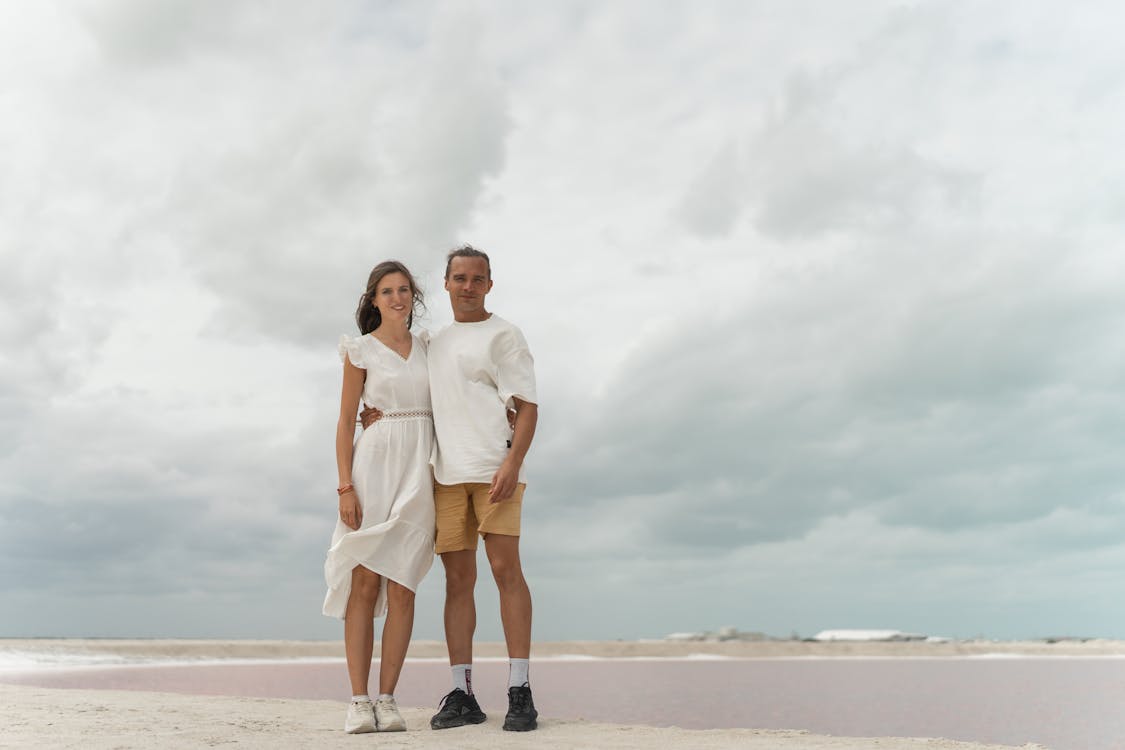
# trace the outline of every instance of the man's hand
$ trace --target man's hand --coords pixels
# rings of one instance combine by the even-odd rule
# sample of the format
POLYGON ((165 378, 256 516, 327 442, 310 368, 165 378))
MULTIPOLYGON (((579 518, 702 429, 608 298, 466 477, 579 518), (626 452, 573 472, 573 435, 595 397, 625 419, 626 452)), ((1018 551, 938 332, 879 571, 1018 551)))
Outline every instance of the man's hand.
POLYGON ((507 410, 507 418, 513 429, 512 439, 509 443, 509 453, 492 479, 490 490, 490 503, 498 503, 511 497, 517 487, 520 468, 534 434, 538 408, 536 404, 524 401, 516 397, 514 409, 507 410))
POLYGON ((492 479, 490 487, 490 504, 496 504, 511 497, 518 483, 519 466, 509 460, 505 460, 492 479))
POLYGON ((364 430, 371 426, 372 424, 383 416, 383 412, 377 408, 368 406, 365 404, 363 409, 360 413, 360 418, 362 422, 362 426, 364 430))
POLYGON ((358 529, 362 521, 362 508, 355 493, 354 489, 350 489, 339 496, 339 512, 341 521, 347 526, 354 530, 358 529))

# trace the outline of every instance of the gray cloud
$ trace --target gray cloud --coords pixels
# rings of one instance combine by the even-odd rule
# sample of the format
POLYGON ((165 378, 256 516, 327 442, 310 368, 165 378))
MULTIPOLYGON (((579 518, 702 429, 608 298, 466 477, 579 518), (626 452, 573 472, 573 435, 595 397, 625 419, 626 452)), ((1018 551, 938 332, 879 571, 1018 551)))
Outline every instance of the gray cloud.
MULTIPOLYGON (((487 2, 467 16, 452 6, 282 5, 267 17, 252 3, 205 7, 117 2, 29 15, 24 33, 0 28, 17 66, 0 73, 9 95, 0 114, 0 295, 0 545, 5 633, 336 636, 337 624, 319 618, 320 567, 334 518, 332 433, 340 378, 333 348, 371 264, 388 255, 406 259, 429 284, 434 321, 449 319, 440 291, 441 251, 464 238, 492 251, 497 281, 493 309, 524 327, 540 365, 541 423, 531 457, 523 550, 537 600, 537 637, 627 637, 728 624, 780 633, 853 625, 968 634, 1120 633, 1123 611, 1107 597, 1122 562, 1122 475, 1114 450, 1123 435, 1119 223, 1111 186, 1121 114, 1111 98, 1113 34, 1076 51, 1020 18, 1020 7, 792 4, 767 10, 710 2, 653 14, 643 5, 569 4, 562 9, 487 2), (71 606, 82 606, 88 631, 65 631, 71 606), (575 590, 599 619, 574 617, 575 590)), ((440 637, 441 576, 435 569, 419 594, 418 635, 440 637)), ((481 637, 498 637, 492 594, 481 584, 481 637)))
POLYGON ((737 150, 729 143, 717 152, 709 163, 705 165, 689 189, 680 208, 680 212, 687 227, 703 238, 726 235, 730 232, 739 215, 742 201, 738 198, 744 193, 737 150))
POLYGON ((453 39, 446 32, 419 56, 402 60, 400 64, 418 67, 405 81, 355 79, 361 88, 338 87, 294 92, 301 105, 282 104, 282 112, 266 113, 269 126, 248 130, 242 143, 216 143, 202 161, 184 171, 174 190, 173 211, 182 223, 189 261, 224 299, 223 324, 292 338, 304 342, 320 341, 339 328, 339 313, 312 306, 293 308, 289 284, 298 277, 309 298, 359 297, 364 271, 383 257, 397 257, 417 266, 433 260, 434 249, 452 246, 457 229, 467 220, 486 176, 501 168, 506 127, 504 92, 470 37, 453 39), (308 108, 309 98, 320 100, 319 106, 308 108))
MULTIPOLYGON (((895 243, 871 246, 864 266, 767 278, 734 315, 701 327, 694 321, 661 332, 636 348, 602 398, 564 426, 570 439, 553 443, 543 460, 553 503, 575 505, 590 511, 617 498, 634 495, 631 537, 645 539, 647 549, 673 550, 694 546, 704 555, 721 555, 765 542, 798 539, 833 518, 862 508, 888 526, 917 527, 945 533, 1036 522, 1061 509, 1113 508, 1121 479, 1111 435, 1118 420, 1102 411, 1118 385, 1089 382, 1089 354, 1112 351, 1124 309, 1112 298, 1092 293, 1083 274, 1068 272, 1047 243, 1039 253, 1018 242, 1022 255, 1011 255, 1004 238, 984 265, 949 266, 940 274, 909 272, 917 258, 902 258, 895 243)), ((1057 554, 1106 541, 1096 524, 1062 534, 1051 546, 1057 554)), ((607 543, 605 553, 627 558, 636 549, 607 543)))
MULTIPOLYGON (((378 20, 395 28, 425 32, 422 44, 407 44, 391 35, 354 36, 368 24, 359 6, 343 5, 314 9, 298 4, 268 15, 249 2, 210 7, 117 2, 80 8, 81 25, 71 27, 71 42, 96 42, 82 47, 74 63, 83 67, 35 99, 49 126, 23 135, 47 154, 41 174, 58 175, 18 217, 30 241, 44 245, 44 224, 89 225, 84 244, 105 262, 89 269, 92 285, 127 287, 147 265, 170 263, 206 282, 220 302, 213 328, 222 335, 273 336, 309 343, 333 336, 347 318, 319 305, 292 305, 295 293, 311 299, 357 299, 367 270, 381 258, 396 257, 426 269, 469 221, 486 179, 502 169, 509 122, 504 82, 472 29, 477 19, 456 11, 393 13, 378 20), (106 212, 90 210, 109 194, 131 196, 106 212)), ((29 172, 9 192, 26 196, 27 181, 44 179, 29 172)), ((51 244, 64 258, 74 247, 51 244)))
POLYGON ((210 62, 223 58, 247 59, 268 50, 271 56, 306 53, 314 42, 327 36, 340 43, 347 43, 349 23, 354 23, 360 3, 340 2, 311 6, 297 2, 277 2, 267 10, 256 3, 240 0, 219 4, 200 4, 182 0, 166 0, 158 5, 137 0, 110 0, 106 2, 73 4, 77 18, 105 58, 124 69, 169 67, 199 60, 210 62))

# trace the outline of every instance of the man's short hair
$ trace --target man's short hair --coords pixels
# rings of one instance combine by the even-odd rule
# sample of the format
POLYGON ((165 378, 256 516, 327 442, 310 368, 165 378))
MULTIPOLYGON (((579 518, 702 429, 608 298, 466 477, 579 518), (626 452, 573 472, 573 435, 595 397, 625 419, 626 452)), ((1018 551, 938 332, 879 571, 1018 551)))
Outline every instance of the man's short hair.
POLYGON ((445 279, 448 280, 450 274, 452 261, 455 257, 463 257, 482 258, 485 260, 488 271, 488 278, 491 279, 491 270, 489 256, 484 252, 479 250, 468 244, 464 244, 454 249, 449 252, 447 258, 447 264, 445 272, 445 279))

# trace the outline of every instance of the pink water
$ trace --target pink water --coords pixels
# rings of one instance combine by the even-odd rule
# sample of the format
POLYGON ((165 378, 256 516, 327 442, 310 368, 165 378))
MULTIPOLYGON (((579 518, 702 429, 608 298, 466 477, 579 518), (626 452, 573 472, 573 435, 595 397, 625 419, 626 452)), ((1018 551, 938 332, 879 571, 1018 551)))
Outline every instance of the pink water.
MULTIPOLYGON (((722 661, 624 660, 533 661, 531 674, 537 706, 543 716, 691 728, 745 727, 808 730, 816 733, 855 736, 924 736, 1016 745, 1035 742, 1056 750, 1108 750, 1125 746, 1125 660, 1106 658, 727 660, 722 661)), ((113 667, 0 676, 0 681, 48 687, 130 689, 205 694, 345 700, 349 693, 343 663, 258 664, 113 667)), ((405 706, 434 706, 449 687, 448 667, 437 661, 409 661, 395 694, 405 706)), ((479 662, 474 668, 474 687, 486 712, 501 714, 506 707, 506 662, 479 662)))

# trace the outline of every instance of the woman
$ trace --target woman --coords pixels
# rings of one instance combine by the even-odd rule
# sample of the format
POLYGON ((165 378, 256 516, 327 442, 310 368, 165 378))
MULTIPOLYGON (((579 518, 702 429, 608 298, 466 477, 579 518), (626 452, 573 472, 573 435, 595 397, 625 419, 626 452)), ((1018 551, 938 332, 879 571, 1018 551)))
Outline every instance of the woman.
POLYGON ((412 632, 415 590, 433 563, 435 521, 430 459, 434 442, 425 344, 410 332, 415 311, 423 309, 422 295, 408 269, 398 261, 385 261, 373 269, 355 315, 362 336, 341 338, 340 351, 344 369, 340 415, 335 438, 339 481, 339 517, 325 566, 328 589, 323 611, 327 615, 343 618, 346 656, 353 697, 345 721, 346 733, 406 730, 393 696, 412 632), (384 615, 378 697, 373 706, 368 694, 374 635, 374 618, 384 615), (361 396, 366 403, 381 405, 383 416, 353 443, 356 416, 361 396))

